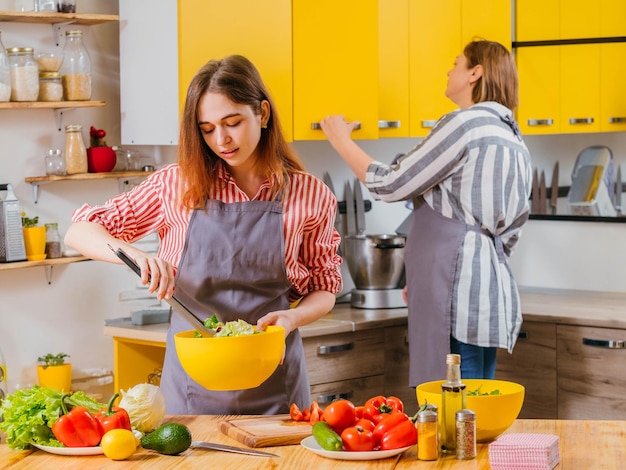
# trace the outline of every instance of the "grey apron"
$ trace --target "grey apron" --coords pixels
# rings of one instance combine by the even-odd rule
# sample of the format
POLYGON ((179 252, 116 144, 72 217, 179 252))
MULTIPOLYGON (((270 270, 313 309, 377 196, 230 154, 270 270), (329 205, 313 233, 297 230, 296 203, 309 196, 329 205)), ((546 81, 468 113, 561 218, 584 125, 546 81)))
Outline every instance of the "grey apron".
MULTIPOLYGON (((474 231, 492 237, 481 228, 469 225, 461 221, 446 217, 432 210, 421 197, 414 201, 414 211, 405 250, 405 266, 409 290, 408 297, 408 321, 410 364, 409 382, 412 388, 424 382, 445 379, 446 370, 445 357, 450 351, 450 315, 457 258, 467 231, 474 231)), ((500 262, 504 262, 504 253, 500 237, 495 237, 494 241, 500 262)))
MULTIPOLYGON (((282 208, 279 201, 253 201, 227 204, 211 199, 206 205, 207 211, 195 210, 191 217, 185 245, 176 279, 176 297, 203 320, 215 313, 222 322, 242 319, 254 325, 267 312, 289 309, 289 293, 292 286, 286 276, 282 208)), ((292 331, 286 339, 286 350, 283 364, 279 366, 272 376, 257 388, 237 391, 210 391, 195 382, 184 372, 176 354, 173 338, 175 333, 192 328, 180 315, 173 312, 167 336, 166 352, 160 387, 165 394, 167 414, 273 414, 288 413, 291 402, 306 407, 310 406, 310 388, 299 330, 292 331)), ((211 367, 211 357, 206 357, 207 367, 211 367)), ((246 371, 233 370, 235 374, 246 371)))

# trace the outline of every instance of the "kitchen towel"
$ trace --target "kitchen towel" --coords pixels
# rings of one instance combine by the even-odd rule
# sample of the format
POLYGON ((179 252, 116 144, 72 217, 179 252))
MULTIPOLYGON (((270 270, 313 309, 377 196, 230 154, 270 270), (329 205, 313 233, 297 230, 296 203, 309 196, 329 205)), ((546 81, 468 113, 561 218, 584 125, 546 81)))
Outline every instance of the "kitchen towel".
POLYGON ((549 434, 515 433, 503 435, 489 445, 488 449, 490 465, 492 470, 551 470, 558 464, 560 459, 559 450, 559 436, 549 434))

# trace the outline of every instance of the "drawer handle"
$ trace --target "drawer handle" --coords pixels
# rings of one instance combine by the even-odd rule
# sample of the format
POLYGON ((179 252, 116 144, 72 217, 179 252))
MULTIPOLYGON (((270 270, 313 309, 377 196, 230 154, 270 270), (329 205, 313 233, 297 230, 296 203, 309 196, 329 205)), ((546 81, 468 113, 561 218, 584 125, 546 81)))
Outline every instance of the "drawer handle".
MULTIPOLYGON (((322 130, 321 124, 318 122, 314 122, 312 123, 311 124, 311 129, 314 130, 322 130)), ((354 128, 354 130, 360 130, 361 128, 361 124, 359 123, 358 122, 354 128)))
POLYGON ((423 120, 421 124, 423 128, 430 128, 434 127, 437 121, 438 120, 423 120))
POLYGON ((528 126, 550 126, 554 124, 553 119, 529 119, 527 122, 528 126))
POLYGON ((569 124, 573 125, 582 124, 591 124, 595 121, 594 120, 593 118, 570 118, 569 120, 569 124))
POLYGON ((524 331, 520 331, 518 335, 518 339, 528 339, 529 335, 528 336, 528 332, 524 331))
POLYGON ((608 119, 609 123, 615 124, 620 123, 625 123, 626 121, 626 117, 611 117, 608 119))
POLYGON ((391 121, 379 120, 378 123, 378 127, 379 129, 392 128, 396 129, 401 127, 401 122, 399 121, 391 121))
POLYGON ((318 355, 329 355, 335 353, 348 351, 354 349, 354 343, 350 342, 350 343, 341 344, 339 345, 327 346, 321 345, 323 346, 318 346, 318 355))
POLYGON ((351 391, 349 392, 341 393, 326 395, 319 395, 317 400, 318 404, 322 405, 326 405, 336 400, 343 399, 348 400, 353 397, 353 392, 351 391))
POLYGON ((598 340, 587 338, 583 338, 582 341, 584 345, 600 347, 611 349, 626 349, 626 342, 623 340, 598 340))

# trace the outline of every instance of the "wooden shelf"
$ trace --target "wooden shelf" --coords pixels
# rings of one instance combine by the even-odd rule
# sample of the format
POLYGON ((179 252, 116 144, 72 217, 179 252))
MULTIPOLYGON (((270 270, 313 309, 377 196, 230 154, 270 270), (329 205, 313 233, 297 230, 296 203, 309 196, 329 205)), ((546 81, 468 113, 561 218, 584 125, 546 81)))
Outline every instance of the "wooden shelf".
POLYGON ((0 22, 6 22, 29 23, 49 24, 68 23, 82 25, 93 25, 119 21, 119 15, 101 14, 84 14, 68 13, 46 12, 30 12, 8 11, 0 10, 0 22))
POLYGON ((30 268, 28 267, 48 266, 61 265, 84 261, 91 259, 83 256, 69 256, 65 257, 35 261, 20 261, 16 262, 0 263, 0 271, 15 269, 30 268))
POLYGON ((105 101, 61 101, 57 102, 0 102, 0 109, 67 109, 74 108, 97 107, 105 106, 105 101))
POLYGON ((145 177, 153 173, 152 171, 125 171, 123 172, 110 172, 90 173, 59 176, 53 175, 25 177, 25 182, 32 184, 42 184, 56 181, 73 180, 73 181, 80 180, 87 180, 110 179, 114 178, 117 179, 141 177, 145 177))

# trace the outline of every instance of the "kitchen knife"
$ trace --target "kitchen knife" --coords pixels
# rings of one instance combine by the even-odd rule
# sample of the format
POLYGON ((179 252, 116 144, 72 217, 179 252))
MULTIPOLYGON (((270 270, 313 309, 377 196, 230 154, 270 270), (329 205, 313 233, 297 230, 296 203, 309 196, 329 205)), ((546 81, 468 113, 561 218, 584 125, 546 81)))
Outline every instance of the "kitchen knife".
POLYGON ((230 452, 243 454, 256 456, 273 457, 279 457, 278 455, 266 452, 251 449, 232 446, 214 443, 203 441, 192 441, 190 447, 195 448, 213 450, 230 452))
POLYGON ((547 195, 545 181, 545 173, 542 169, 540 176, 539 183, 539 214, 547 214, 547 195))
POLYGON ((621 165, 618 164, 617 167, 616 179, 615 200, 615 208, 618 213, 618 215, 621 214, 622 208, 622 197, 623 187, 621 171, 621 165))
POLYGON ((348 236, 355 235, 356 233, 355 207, 353 195, 349 181, 345 181, 344 197, 346 204, 347 233, 348 236))
POLYGON ((531 198, 531 213, 535 214, 539 212, 539 189, 537 169, 535 168, 533 171, 532 189, 531 198))
POLYGON ((555 215, 557 211, 558 189, 559 173, 559 162, 557 161, 554 166, 552 177, 550 200, 551 211, 552 215, 555 215))
MULTIPOLYGON (((180 314, 191 324, 193 328, 201 332, 212 335, 216 332, 210 329, 205 326, 202 320, 201 320, 173 296, 165 301, 175 310, 180 314)), ((141 275, 141 270, 137 264, 121 249, 115 250, 110 244, 109 247, 119 258, 139 276, 141 275)))
POLYGON ((355 178, 354 185, 354 195, 356 206, 356 224, 357 234, 361 235, 365 233, 365 213, 363 197, 360 182, 358 178, 355 178))

